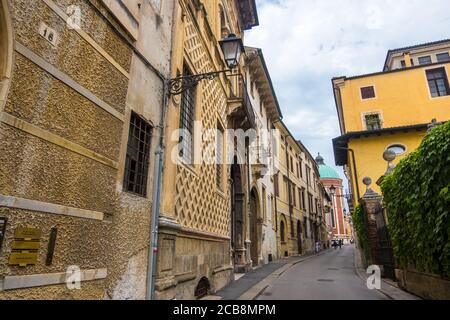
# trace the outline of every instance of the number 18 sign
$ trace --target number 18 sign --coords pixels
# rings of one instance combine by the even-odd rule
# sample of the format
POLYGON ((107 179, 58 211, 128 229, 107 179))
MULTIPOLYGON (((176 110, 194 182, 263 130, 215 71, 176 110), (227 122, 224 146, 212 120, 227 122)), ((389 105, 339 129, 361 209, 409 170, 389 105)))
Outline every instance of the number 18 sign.
POLYGON ((57 45, 58 35, 56 31, 48 26, 43 22, 41 22, 39 28, 39 34, 43 37, 54 46, 56 46, 57 45))

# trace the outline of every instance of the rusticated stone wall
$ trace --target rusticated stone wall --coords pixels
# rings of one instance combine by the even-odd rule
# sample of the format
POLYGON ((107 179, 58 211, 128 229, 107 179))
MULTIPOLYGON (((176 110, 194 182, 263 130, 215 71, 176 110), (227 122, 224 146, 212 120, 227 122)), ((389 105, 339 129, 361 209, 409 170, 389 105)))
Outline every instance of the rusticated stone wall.
MULTIPOLYGON (((4 109, 0 114, 0 216, 8 219, 5 240, 0 252, 0 299, 144 299, 151 218, 154 153, 159 141, 158 128, 152 139, 147 198, 140 197, 123 192, 122 187, 125 155, 131 110, 135 111, 155 127, 159 125, 163 98, 163 82, 135 53, 138 45, 145 60, 148 47, 145 33, 135 40, 101 0, 2 0, 0 9, 10 13, 11 29, 15 46, 11 84, 4 109), (32 227, 40 230, 42 234, 37 264, 24 267, 10 265, 9 260, 15 230, 20 227, 32 227), (80 290, 70 290, 62 283, 68 266, 78 266, 88 281, 82 281, 80 290), (77 5, 81 11, 81 29, 75 30, 68 28, 64 15, 69 5, 77 5), (47 250, 52 227, 58 230, 52 265, 46 265, 47 250), (55 30, 58 35, 57 42, 53 45, 38 33, 41 22, 55 30), (35 280, 41 284, 29 289, 35 280)), ((140 6, 139 20, 147 29, 158 24, 156 31, 165 42, 155 50, 152 45, 151 61, 164 60, 158 63, 163 74, 168 75, 170 44, 172 4, 167 1, 157 13, 150 4, 140 6), (159 48, 165 51, 158 55, 159 48)))

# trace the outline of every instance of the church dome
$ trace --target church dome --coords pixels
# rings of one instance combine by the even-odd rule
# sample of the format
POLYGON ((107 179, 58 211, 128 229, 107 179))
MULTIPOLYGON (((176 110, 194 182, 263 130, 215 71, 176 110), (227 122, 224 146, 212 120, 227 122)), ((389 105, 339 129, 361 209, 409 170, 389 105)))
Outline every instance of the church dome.
POLYGON ((315 160, 319 167, 320 178, 323 179, 337 179, 342 180, 338 173, 335 169, 331 167, 326 165, 324 161, 324 158, 319 154, 317 158, 315 160))

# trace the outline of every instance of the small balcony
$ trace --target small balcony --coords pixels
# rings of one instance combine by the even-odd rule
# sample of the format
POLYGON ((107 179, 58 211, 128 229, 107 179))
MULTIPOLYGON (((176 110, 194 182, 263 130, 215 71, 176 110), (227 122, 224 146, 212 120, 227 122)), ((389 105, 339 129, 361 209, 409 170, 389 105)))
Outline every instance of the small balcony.
POLYGON ((239 124, 238 128, 247 129, 256 129, 256 118, 253 107, 247 88, 247 86, 242 76, 239 76, 238 81, 239 83, 237 92, 233 92, 232 96, 229 100, 230 107, 229 110, 229 116, 233 118, 241 120, 239 124))

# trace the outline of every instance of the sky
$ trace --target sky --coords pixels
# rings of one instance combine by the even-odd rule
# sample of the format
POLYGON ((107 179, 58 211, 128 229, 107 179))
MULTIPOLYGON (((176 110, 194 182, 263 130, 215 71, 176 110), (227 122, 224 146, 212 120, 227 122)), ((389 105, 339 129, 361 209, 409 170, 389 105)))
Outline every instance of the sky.
MULTIPOLYGON (((245 45, 262 48, 283 114, 285 123, 296 138, 301 140, 315 157, 319 151, 325 159, 326 165, 335 166, 331 139, 340 136, 339 126, 332 89, 331 79, 336 76, 349 76, 382 71, 387 52, 390 49, 450 38, 450 0, 256 0, 260 25, 245 34, 245 45)), ((342 168, 336 168, 344 179, 342 168)))

